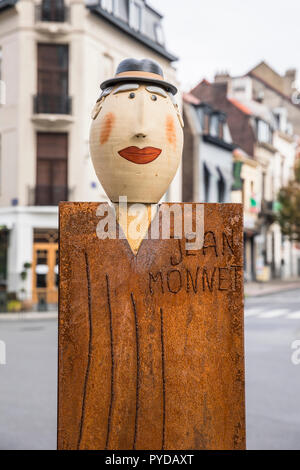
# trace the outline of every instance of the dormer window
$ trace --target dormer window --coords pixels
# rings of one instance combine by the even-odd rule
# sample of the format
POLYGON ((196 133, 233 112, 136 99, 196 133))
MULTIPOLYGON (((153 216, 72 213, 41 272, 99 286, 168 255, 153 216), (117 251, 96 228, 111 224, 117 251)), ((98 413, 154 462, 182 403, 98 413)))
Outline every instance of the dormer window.
POLYGON ((136 0, 130 0, 129 9, 129 23, 131 28, 137 31, 141 31, 142 21, 142 5, 140 1, 136 0))
POLYGON ((114 5, 114 0, 101 0, 101 7, 109 13, 113 13, 114 5))
POLYGON ((219 137, 219 116, 216 114, 212 114, 211 116, 209 130, 209 134, 214 137, 219 137))
POLYGON ((213 137, 223 140, 225 140, 225 132, 226 134, 227 142, 229 137, 229 143, 231 140, 228 134, 229 129, 224 130, 227 125, 226 122, 226 116, 224 113, 217 111, 219 112, 215 112, 211 113, 210 119, 209 130, 209 134, 213 137))
POLYGON ((263 143, 267 143, 271 144, 272 142, 272 130, 270 126, 267 122, 260 119, 258 119, 257 122, 257 139, 258 141, 263 143))
POLYGON ((155 38, 157 43, 161 45, 164 45, 165 41, 163 29, 161 25, 162 24, 156 23, 154 26, 155 38))

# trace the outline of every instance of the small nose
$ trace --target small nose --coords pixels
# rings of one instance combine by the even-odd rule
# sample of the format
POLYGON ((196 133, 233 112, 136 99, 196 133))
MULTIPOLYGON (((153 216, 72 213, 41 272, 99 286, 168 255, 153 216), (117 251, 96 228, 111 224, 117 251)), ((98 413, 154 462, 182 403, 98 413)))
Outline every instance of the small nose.
POLYGON ((138 132, 140 133, 136 133, 135 136, 135 137, 140 138, 145 138, 146 136, 146 134, 142 132, 138 132))

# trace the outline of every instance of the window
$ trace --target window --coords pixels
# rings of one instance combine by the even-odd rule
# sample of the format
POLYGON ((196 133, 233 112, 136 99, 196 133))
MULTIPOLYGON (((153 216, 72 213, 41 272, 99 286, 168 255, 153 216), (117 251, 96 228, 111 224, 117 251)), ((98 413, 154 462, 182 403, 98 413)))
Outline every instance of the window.
POLYGON ((215 137, 219 137, 219 119, 218 115, 214 114, 211 116, 210 123, 210 132, 209 132, 211 136, 215 137))
POLYGON ((223 128, 223 140, 228 143, 232 143, 231 133, 230 132, 229 127, 227 123, 224 123, 223 128))
POLYGON ((113 3, 114 5, 114 0, 101 0, 101 7, 109 13, 112 13, 114 8, 112 7, 114 7, 113 3))
POLYGON ((136 0, 130 0, 130 12, 129 19, 130 27, 137 31, 141 31, 142 17, 142 5, 136 0))
POLYGON ((163 29, 161 25, 162 24, 156 23, 154 26, 155 37, 158 44, 163 45, 164 45, 165 42, 163 29))
POLYGON ((64 22, 66 18, 65 15, 65 11, 64 0, 43 0, 41 6, 42 6, 41 13, 41 21, 45 21, 64 22))
POLYGON ((206 165, 204 163, 204 193, 205 201, 203 202, 209 202, 210 183, 210 173, 206 165))
POLYGON ((218 202, 220 203, 224 202, 225 192, 225 183, 224 178, 220 170, 218 170, 219 174, 218 185, 218 202))
POLYGON ((40 113, 45 113, 70 114, 70 101, 68 95, 68 45, 44 44, 38 44, 38 92, 35 112, 40 113))
POLYGON ((267 143, 271 143, 272 141, 272 133, 270 125, 266 122, 262 120, 259 119, 257 122, 257 138, 259 142, 267 143))
POLYGON ((68 135, 65 133, 37 133, 37 159, 35 205, 56 205, 60 201, 68 199, 67 182, 67 161, 68 147, 68 135))
POLYGON ((266 174, 264 171, 262 174, 262 199, 264 200, 266 196, 266 174))

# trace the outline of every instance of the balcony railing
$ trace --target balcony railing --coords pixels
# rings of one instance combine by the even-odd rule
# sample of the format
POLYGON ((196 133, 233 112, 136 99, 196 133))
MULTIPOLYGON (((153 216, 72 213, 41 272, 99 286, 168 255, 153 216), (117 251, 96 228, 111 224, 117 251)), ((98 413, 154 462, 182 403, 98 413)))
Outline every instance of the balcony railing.
POLYGON ((69 8, 65 6, 64 7, 60 7, 58 6, 54 8, 49 9, 42 5, 36 5, 35 14, 36 23, 37 22, 41 21, 50 22, 68 22, 69 20, 69 8))
POLYGON ((34 96, 34 114, 71 114, 72 110, 72 98, 69 96, 63 96, 49 95, 39 94, 34 96))
POLYGON ((69 198, 70 189, 66 186, 60 186, 38 185, 34 188, 30 188, 29 193, 29 205, 46 206, 58 205, 59 201, 67 201, 69 198))
POLYGON ((261 203, 261 207, 260 216, 264 217, 266 219, 271 223, 272 222, 276 219, 276 202, 272 200, 273 201, 268 201, 264 199, 262 199, 261 203))

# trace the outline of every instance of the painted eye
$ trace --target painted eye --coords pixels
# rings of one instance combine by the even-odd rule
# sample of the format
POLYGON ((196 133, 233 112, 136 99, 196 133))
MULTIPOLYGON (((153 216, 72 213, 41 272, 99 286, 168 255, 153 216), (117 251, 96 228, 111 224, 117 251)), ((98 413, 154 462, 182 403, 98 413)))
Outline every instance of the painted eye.
POLYGON ((155 95, 151 95, 151 99, 154 101, 158 100, 157 99, 157 96, 155 95))
POLYGON ((135 93, 131 92, 129 95, 130 100, 131 99, 134 99, 135 97, 135 93))

